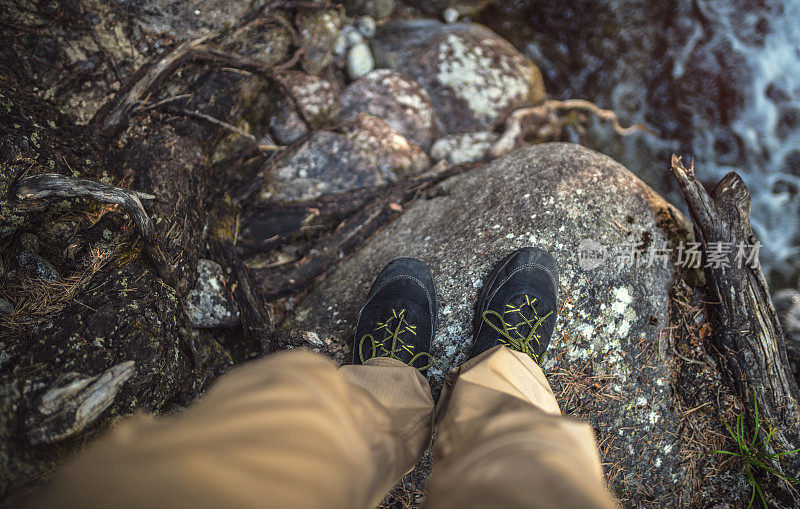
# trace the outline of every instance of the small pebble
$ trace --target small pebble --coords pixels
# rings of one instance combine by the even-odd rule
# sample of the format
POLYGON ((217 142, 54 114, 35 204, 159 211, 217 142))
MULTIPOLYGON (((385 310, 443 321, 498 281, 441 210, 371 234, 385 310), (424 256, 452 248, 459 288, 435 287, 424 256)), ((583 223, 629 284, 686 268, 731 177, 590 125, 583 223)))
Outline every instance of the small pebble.
POLYGON ((340 32, 334 44, 333 51, 335 55, 340 57, 345 55, 349 46, 347 38, 344 33, 340 32))
POLYGON ((53 266, 32 250, 28 249, 23 249, 17 256, 17 260, 21 269, 25 271, 30 277, 43 280, 56 281, 60 279, 60 275, 53 266))
POLYGON ((360 43, 353 45, 348 52, 347 61, 347 68, 348 76, 352 79, 356 79, 372 71, 374 67, 374 62, 373 57, 369 48, 364 42, 360 42, 360 43))
POLYGON ((343 27, 340 33, 343 34, 347 42, 348 48, 363 41, 363 37, 360 32, 356 28, 351 25, 347 25, 343 27))
POLYGON ((8 301, 4 299, 0 298, 0 315, 8 315, 13 313, 14 311, 14 306, 8 301))
POLYGON ((229 300, 225 292, 224 271, 220 265, 210 260, 200 259, 197 266, 197 277, 194 288, 187 295, 184 305, 184 310, 190 325, 194 328, 204 328, 227 327, 236 325, 239 320, 239 313, 234 303, 229 300))
POLYGON ((358 30, 364 37, 369 38, 373 37, 375 35, 377 27, 376 22, 372 17, 368 16, 363 16, 358 19, 357 24, 358 30))
POLYGON ((455 23, 459 19, 459 14, 458 10, 452 7, 448 7, 443 11, 442 15, 445 22, 449 24, 455 23))

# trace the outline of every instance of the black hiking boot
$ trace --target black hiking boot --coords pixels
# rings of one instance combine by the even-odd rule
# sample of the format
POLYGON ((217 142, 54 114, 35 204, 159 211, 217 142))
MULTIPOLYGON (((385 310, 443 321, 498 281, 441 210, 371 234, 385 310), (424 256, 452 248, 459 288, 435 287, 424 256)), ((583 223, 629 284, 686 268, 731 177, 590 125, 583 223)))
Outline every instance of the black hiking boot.
POLYGON ((388 357, 396 359, 417 369, 424 374, 434 361, 429 351, 436 327, 437 313, 436 291, 432 273, 422 261, 412 258, 399 258, 390 262, 376 278, 359 313, 353 350, 353 364, 361 364, 372 357, 388 357))
POLYGON ((557 295, 558 283, 556 263, 553 257, 541 249, 528 247, 519 249, 507 256, 496 265, 483 286, 478 298, 473 323, 475 337, 469 357, 470 359, 499 344, 526 354, 539 364, 551 339, 557 318, 557 295))

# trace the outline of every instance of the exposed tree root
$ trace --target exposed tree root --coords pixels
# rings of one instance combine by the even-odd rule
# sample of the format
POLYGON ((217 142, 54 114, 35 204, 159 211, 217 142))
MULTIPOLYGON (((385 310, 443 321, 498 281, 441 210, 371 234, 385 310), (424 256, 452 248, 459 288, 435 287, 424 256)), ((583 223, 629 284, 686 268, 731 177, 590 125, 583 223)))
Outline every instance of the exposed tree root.
MULTIPOLYGON (((91 122, 96 134, 108 138, 114 138, 123 132, 134 113, 142 110, 144 100, 157 90, 159 86, 181 66, 189 62, 202 62, 207 64, 248 71, 281 85, 292 105, 310 130, 313 123, 304 109, 299 107, 297 99, 279 71, 287 68, 291 62, 299 58, 301 52, 297 52, 284 64, 274 67, 254 59, 212 47, 207 44, 212 37, 208 35, 203 37, 184 42, 156 62, 136 72, 126 88, 112 101, 100 108, 91 122)), ((151 108, 155 106, 151 105, 143 107, 151 108)))
MULTIPOLYGON (((266 269, 254 271, 254 276, 259 282, 260 290, 267 300, 302 290, 317 277, 334 269, 342 257, 351 253, 382 226, 399 214, 407 203, 413 200, 426 190, 445 179, 473 168, 475 164, 469 164, 450 166, 440 162, 417 176, 401 180, 387 188, 374 189, 371 196, 360 189, 352 194, 365 204, 356 212, 338 224, 335 230, 325 236, 310 250, 309 254, 296 262, 270 270, 266 269)), ((340 194, 337 202, 343 198, 340 194)))
POLYGON ((195 51, 208 41, 212 36, 208 35, 203 37, 187 41, 179 45, 160 60, 154 63, 149 67, 143 67, 137 71, 124 89, 120 91, 116 98, 99 109, 90 123, 93 127, 96 133, 108 137, 114 137, 120 134, 127 126, 131 115, 151 93, 167 79, 171 74, 195 55, 195 51))
POLYGON ((267 354, 274 350, 275 325, 269 309, 257 290, 250 270, 241 260, 236 250, 235 245, 239 227, 239 210, 232 205, 228 205, 214 215, 218 218, 213 227, 211 249, 211 256, 219 263, 230 270, 227 286, 227 290, 240 312, 242 326, 246 332, 258 340, 262 353, 267 354))
POLYGON ((537 106, 519 109, 509 115, 505 124, 505 131, 491 149, 490 153, 494 158, 504 155, 515 149, 524 135, 523 121, 532 116, 544 123, 553 122, 548 117, 554 113, 574 111, 580 111, 590 113, 603 120, 611 121, 614 129, 618 134, 625 136, 638 132, 653 133, 649 128, 641 124, 636 124, 623 128, 619 123, 618 116, 614 111, 600 108, 590 101, 579 99, 570 99, 568 100, 548 100, 537 106))

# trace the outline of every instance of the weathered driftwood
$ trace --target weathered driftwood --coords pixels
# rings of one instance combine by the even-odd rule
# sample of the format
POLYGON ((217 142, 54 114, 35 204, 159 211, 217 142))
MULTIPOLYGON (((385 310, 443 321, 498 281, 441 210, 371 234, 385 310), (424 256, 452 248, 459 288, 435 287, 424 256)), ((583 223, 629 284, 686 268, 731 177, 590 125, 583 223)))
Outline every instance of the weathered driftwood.
POLYGON ((21 178, 15 185, 14 195, 19 204, 34 204, 38 202, 55 199, 87 198, 104 203, 120 205, 130 216, 144 240, 145 250, 160 276, 170 285, 173 281, 166 258, 159 246, 154 234, 153 224, 140 199, 152 200, 156 198, 152 195, 108 185, 87 178, 77 178, 51 173, 42 173, 21 178))
POLYGON ((21 202, 29 202, 57 198, 67 199, 72 198, 89 198, 100 202, 120 205, 131 217, 143 237, 151 239, 153 230, 152 223, 142 204, 141 199, 153 200, 155 196, 104 184, 90 179, 82 178, 75 178, 53 173, 41 173, 21 178, 15 185, 15 198, 21 202))
POLYGON ((270 269, 254 270, 254 277, 258 280, 261 292, 265 299, 273 299, 303 289, 319 276, 335 268, 342 257, 351 253, 382 226, 395 217, 403 210, 404 205, 443 180, 473 168, 476 164, 466 164, 450 166, 440 162, 416 176, 401 180, 393 184, 387 189, 375 190, 375 194, 367 201, 363 195, 359 197, 366 203, 354 213, 339 223, 335 230, 323 236, 307 255, 292 264, 270 269))
MULTIPOLYGON (((762 420, 760 428, 763 440, 770 431, 772 436, 766 453, 789 451, 800 447, 800 390, 790 370, 785 349, 785 337, 775 312, 763 273, 757 264, 733 264, 727 266, 705 263, 706 289, 710 317, 715 328, 712 340, 715 354, 724 377, 750 413, 750 434, 755 429, 753 401, 757 401, 759 414, 762 420)), ((757 244, 750 223, 750 195, 742 179, 734 172, 729 173, 715 187, 709 195, 694 175, 693 165, 686 169, 680 158, 673 155, 671 169, 685 197, 695 224, 696 236, 708 254, 709 244, 723 242, 731 246, 757 244)), ((798 506, 800 495, 780 480, 767 493, 774 505, 798 506)), ((800 454, 789 454, 778 457, 773 465, 776 470, 796 478, 800 472, 800 454)))
POLYGON ((133 361, 127 361, 112 367, 99 376, 85 376, 73 372, 60 376, 50 388, 41 395, 35 407, 35 412, 26 419, 26 432, 31 444, 53 443, 73 435, 80 431, 99 417, 106 408, 110 406, 123 383, 129 379, 135 372, 133 361))

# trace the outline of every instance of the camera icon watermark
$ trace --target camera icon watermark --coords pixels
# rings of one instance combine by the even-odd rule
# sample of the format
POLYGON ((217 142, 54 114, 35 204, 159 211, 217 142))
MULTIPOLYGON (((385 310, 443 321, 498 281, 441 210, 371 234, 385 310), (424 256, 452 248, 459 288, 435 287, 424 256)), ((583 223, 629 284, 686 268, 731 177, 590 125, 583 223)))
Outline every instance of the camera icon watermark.
POLYGON ((578 255, 579 267, 585 271, 589 271, 601 266, 605 263, 608 258, 608 251, 604 245, 592 239, 583 239, 578 246, 578 255))

